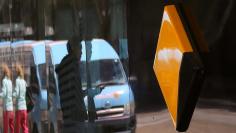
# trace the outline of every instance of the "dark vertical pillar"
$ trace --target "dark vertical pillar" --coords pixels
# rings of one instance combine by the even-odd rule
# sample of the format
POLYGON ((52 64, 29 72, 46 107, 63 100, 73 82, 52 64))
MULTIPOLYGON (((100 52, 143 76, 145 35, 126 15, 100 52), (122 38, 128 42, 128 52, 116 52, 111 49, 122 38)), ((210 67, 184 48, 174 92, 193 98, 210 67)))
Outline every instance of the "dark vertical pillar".
POLYGON ((37 0, 36 3, 37 1, 36 5, 37 3, 37 14, 36 12, 37 16, 36 29, 35 28, 36 32, 36 39, 40 40, 44 39, 45 35, 45 9, 44 11, 45 5, 45 0, 37 0))

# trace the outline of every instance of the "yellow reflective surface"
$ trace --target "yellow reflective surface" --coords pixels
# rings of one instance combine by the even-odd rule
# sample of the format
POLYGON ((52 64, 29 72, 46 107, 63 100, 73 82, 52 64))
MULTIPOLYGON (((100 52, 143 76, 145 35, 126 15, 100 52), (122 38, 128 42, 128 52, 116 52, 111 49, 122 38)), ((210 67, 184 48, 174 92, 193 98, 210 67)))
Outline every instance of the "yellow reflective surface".
POLYGON ((161 90, 174 123, 176 126, 177 115, 178 95, 179 73, 181 63, 182 59, 183 53, 188 52, 192 52, 193 50, 182 23, 180 18, 174 5, 169 5, 165 7, 163 15, 162 23, 159 36, 154 63, 153 67, 160 86, 161 90))

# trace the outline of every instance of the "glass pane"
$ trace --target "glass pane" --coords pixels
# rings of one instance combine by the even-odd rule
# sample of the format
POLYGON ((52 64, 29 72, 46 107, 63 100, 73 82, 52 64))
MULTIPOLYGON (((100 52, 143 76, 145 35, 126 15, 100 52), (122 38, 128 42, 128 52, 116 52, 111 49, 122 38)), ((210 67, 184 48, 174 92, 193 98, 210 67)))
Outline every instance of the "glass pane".
MULTIPOLYGON (((103 118, 113 116, 108 114, 100 118, 97 113, 104 111, 105 102, 109 102, 107 98, 100 100, 94 97, 102 97, 108 95, 113 102, 116 99, 112 96, 117 94, 117 97, 124 97, 126 98, 121 98, 110 108, 117 107, 122 110, 118 115, 129 113, 130 105, 134 105, 134 101, 132 101, 133 94, 130 89, 127 81, 128 67, 128 51, 126 23, 126 2, 122 0, 116 1, 103 0, 89 1, 81 0, 77 1, 67 0, 57 0, 53 1, 47 1, 46 7, 49 7, 46 10, 45 20, 46 31, 52 31, 50 35, 46 33, 46 37, 51 39, 54 41, 47 43, 50 59, 49 64, 55 71, 58 67, 58 72, 54 72, 55 80, 58 85, 58 96, 52 95, 51 103, 55 103, 50 108, 55 111, 56 105, 56 97, 60 97, 60 105, 63 113, 64 123, 63 127, 64 131, 69 130, 68 123, 72 124, 71 121, 76 123, 81 122, 77 128, 82 128, 87 131, 94 130, 103 130, 96 127, 93 123, 93 121, 97 121, 103 118), (75 85, 79 89, 70 91, 66 89, 64 79, 66 83, 67 78, 71 80, 71 85, 75 85), (78 74, 73 78, 72 73, 63 73, 67 68, 78 74), (79 116, 69 113, 74 110, 80 111, 80 114, 85 114, 79 116), (108 90, 113 86, 117 88, 112 91, 108 90), (106 94, 98 95, 107 90, 109 91, 106 94), (85 125, 93 127, 94 128, 84 128, 85 125), (68 50, 67 52, 63 51, 63 48, 68 50), (70 98, 74 97, 77 101, 70 98), (89 122, 85 121, 89 118, 89 122), (110 57, 105 57, 110 54, 110 57), (78 83, 74 84, 75 80, 78 83), (68 64, 62 68, 63 65, 68 64), (107 52, 107 54, 102 54, 107 52), (71 95, 75 93, 76 95, 71 95)), ((54 130, 60 130, 59 125, 56 126, 55 121, 60 121, 52 118, 55 113, 52 111, 49 116, 54 126, 54 130)))
POLYGON ((34 131, 32 130, 36 130, 39 132, 44 132, 48 129, 47 106, 47 80, 48 80, 46 75, 47 71, 46 62, 45 45, 44 38, 45 40, 44 23, 44 16, 42 11, 44 7, 43 3, 39 3, 38 1, 28 0, 4 0, 0 2, 0 15, 1 19, 0 25, 1 46, 1 63, 6 63, 11 71, 11 78, 13 87, 13 91, 17 91, 15 89, 17 85, 16 79, 20 77, 26 81, 27 85, 27 90, 24 86, 23 89, 19 91, 19 97, 16 97, 16 110, 18 110, 17 107, 19 101, 25 101, 26 107, 31 110, 28 110, 29 133, 34 131), (20 76, 17 70, 17 64, 23 69, 23 73, 24 77, 20 76), (32 101, 34 101, 34 105, 28 107, 32 101))
MULTIPOLYGON (((114 130, 114 124, 111 129, 105 128, 98 128, 98 125, 94 124, 93 125, 93 121, 105 121, 117 119, 125 117, 131 121, 133 121, 134 115, 134 102, 133 93, 129 86, 128 79, 127 81, 128 73, 128 52, 126 20, 126 1, 122 0, 86 0, 84 2, 82 16, 82 26, 83 36, 85 41, 82 44, 82 48, 84 47, 85 51, 82 49, 82 53, 85 52, 85 58, 83 58, 83 53, 81 60, 85 59, 86 73, 87 73, 85 77, 87 82, 87 94, 86 98, 88 109, 90 126, 94 127, 89 130, 95 130, 99 132, 110 131, 114 130)), ((124 124, 122 128, 127 129, 133 128, 128 125, 124 124)))
MULTIPOLYGON (((133 94, 128 83, 128 50, 126 20, 126 0, 35 0, 10 0, 0 2, 0 30, 1 42, 0 47, 4 44, 4 49, 0 48, 1 62, 7 62, 12 70, 12 79, 17 79, 17 73, 15 69, 16 64, 21 64, 24 70, 25 79, 35 101, 34 109, 29 114, 29 131, 37 130, 39 132, 65 132, 71 129, 78 128, 86 132, 107 130, 106 128, 102 129, 93 122, 98 121, 106 122, 114 117, 117 119, 125 117, 131 119, 134 115, 130 109, 134 107, 133 94), (109 109, 116 112, 104 113, 109 109)), ((15 80, 12 84, 15 85, 15 80)))

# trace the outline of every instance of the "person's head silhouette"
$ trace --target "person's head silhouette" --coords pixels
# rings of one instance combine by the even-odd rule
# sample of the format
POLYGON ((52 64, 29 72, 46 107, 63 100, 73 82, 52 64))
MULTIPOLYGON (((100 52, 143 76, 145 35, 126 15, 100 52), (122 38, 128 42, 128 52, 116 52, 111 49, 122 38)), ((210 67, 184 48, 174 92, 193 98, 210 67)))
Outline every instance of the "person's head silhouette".
POLYGON ((73 36, 68 42, 67 45, 67 49, 69 54, 73 54, 74 55, 79 59, 81 58, 82 53, 81 38, 77 36, 73 36))

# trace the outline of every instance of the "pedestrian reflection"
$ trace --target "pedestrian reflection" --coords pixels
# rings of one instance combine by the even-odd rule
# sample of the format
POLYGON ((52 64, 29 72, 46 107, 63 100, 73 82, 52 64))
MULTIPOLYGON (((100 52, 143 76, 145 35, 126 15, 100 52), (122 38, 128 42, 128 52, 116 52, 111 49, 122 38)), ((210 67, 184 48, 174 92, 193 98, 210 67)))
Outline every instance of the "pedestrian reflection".
POLYGON ((13 108, 12 91, 12 85, 11 76, 11 72, 7 64, 2 64, 3 75, 2 84, 2 92, 0 93, 0 97, 3 98, 3 129, 4 133, 8 133, 9 128, 11 132, 12 133, 14 132, 14 115, 13 108))
POLYGON ((77 131, 81 133, 86 132, 85 123, 86 120, 88 119, 86 107, 84 101, 85 92, 82 90, 80 72, 80 60, 82 52, 81 51, 81 45, 80 43, 81 41, 79 37, 74 36, 68 41, 67 45, 68 55, 66 55, 56 69, 56 71, 58 74, 59 84, 60 90, 61 106, 63 114, 63 120, 64 122, 62 132, 66 132, 68 133, 77 131))
POLYGON ((15 83, 15 89, 13 95, 16 99, 16 121, 15 125, 16 129, 15 128, 15 133, 20 133, 20 129, 22 128, 22 133, 28 133, 27 114, 27 110, 26 101, 25 96, 26 98, 26 87, 27 85, 25 80, 24 79, 24 73, 22 67, 18 64, 16 65, 16 69, 17 77, 15 83))

